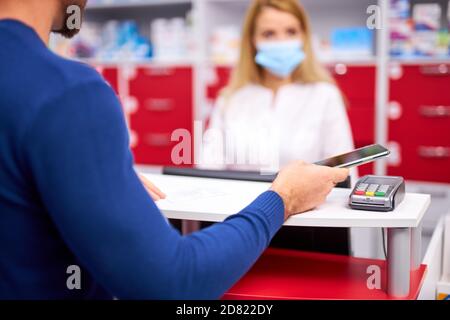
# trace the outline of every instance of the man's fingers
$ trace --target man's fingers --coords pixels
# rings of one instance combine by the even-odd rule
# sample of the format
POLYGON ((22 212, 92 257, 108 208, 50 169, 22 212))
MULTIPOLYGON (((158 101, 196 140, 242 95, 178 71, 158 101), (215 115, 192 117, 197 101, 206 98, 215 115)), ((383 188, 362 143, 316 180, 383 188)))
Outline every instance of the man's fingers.
POLYGON ((341 182, 346 180, 349 174, 349 169, 343 168, 332 168, 332 181, 335 183, 341 182))
POLYGON ((161 197, 149 189, 147 189, 147 190, 151 197, 154 201, 157 201, 161 199, 161 197))
POLYGON ((151 182, 144 176, 140 174, 139 176, 142 182, 154 200, 157 200, 165 198, 166 196, 162 191, 151 182))
POLYGON ((149 189, 161 198, 165 198, 166 196, 161 190, 152 183, 150 181, 150 184, 148 186, 149 189))

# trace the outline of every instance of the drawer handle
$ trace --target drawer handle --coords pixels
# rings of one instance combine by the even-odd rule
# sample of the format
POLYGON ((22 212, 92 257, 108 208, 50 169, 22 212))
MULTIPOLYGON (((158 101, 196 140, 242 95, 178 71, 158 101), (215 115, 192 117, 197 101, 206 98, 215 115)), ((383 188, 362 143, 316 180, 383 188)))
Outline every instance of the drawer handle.
POLYGON ((337 75, 343 75, 347 74, 348 70, 346 65, 342 63, 339 63, 335 65, 334 69, 334 73, 337 75))
POLYGON ((172 111, 174 108, 174 103, 172 99, 156 99, 152 98, 147 100, 145 104, 145 108, 149 111, 163 112, 172 111))
POLYGON ((421 106, 420 109, 420 114, 425 117, 434 118, 442 118, 449 117, 450 115, 450 106, 446 106, 440 105, 438 106, 421 106))
POLYGON ((448 65, 444 64, 441 64, 437 65, 424 65, 420 67, 420 70, 422 74, 427 75, 432 75, 443 76, 450 75, 450 68, 448 65))
POLYGON ((132 130, 129 130, 129 137, 130 147, 133 148, 137 146, 138 144, 139 140, 138 136, 136 132, 132 130))
POLYGON ((450 148, 448 147, 438 146, 434 147, 426 146, 420 146, 418 149, 418 153, 420 157, 427 158, 441 159, 450 157, 450 148))
POLYGON ((145 74, 149 76, 170 76, 174 74, 175 72, 176 71, 172 68, 158 67, 153 67, 145 69, 145 74))
POLYGON ((129 97, 125 97, 121 100, 123 100, 123 105, 126 113, 129 114, 133 114, 137 112, 139 107, 139 106, 138 102, 136 98, 131 96, 127 96, 129 97))
POLYGON ((347 65, 342 63, 338 63, 334 65, 328 65, 327 68, 330 73, 336 76, 342 76, 346 74, 347 74, 348 70, 347 65))
POLYGON ((146 135, 145 140, 145 141, 149 146, 156 147, 161 147, 170 146, 171 141, 170 140, 170 135, 168 134, 163 134, 165 133, 160 134, 154 133, 156 134, 150 134, 146 135))

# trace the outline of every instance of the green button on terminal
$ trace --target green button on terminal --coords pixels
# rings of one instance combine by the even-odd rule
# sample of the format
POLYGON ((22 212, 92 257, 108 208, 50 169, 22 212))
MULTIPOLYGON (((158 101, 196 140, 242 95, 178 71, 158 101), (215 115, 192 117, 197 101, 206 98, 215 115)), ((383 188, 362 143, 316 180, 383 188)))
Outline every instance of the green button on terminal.
POLYGON ((386 193, 384 192, 375 192, 375 196, 381 196, 379 197, 384 196, 385 196, 386 193))

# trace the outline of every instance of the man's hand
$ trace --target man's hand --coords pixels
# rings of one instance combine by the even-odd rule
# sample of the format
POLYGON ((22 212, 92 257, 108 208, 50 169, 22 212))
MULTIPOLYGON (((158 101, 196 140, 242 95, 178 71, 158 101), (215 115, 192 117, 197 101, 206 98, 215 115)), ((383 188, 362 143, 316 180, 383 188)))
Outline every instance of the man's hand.
POLYGON ((147 191, 154 201, 161 200, 159 199, 163 199, 167 196, 164 193, 151 182, 141 174, 138 174, 140 179, 147 191))
POLYGON ((297 161, 287 166, 281 170, 272 185, 271 189, 279 194, 283 200, 285 208, 285 219, 294 214, 304 212, 314 208, 324 202, 328 194, 337 183, 345 180, 349 173, 349 169, 333 168, 305 163, 301 161, 297 161))

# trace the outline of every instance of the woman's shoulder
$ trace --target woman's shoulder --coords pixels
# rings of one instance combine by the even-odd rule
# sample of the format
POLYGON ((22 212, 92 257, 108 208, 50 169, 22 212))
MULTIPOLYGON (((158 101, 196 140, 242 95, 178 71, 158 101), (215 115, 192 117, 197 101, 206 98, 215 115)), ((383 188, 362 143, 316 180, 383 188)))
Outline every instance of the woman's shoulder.
POLYGON ((255 97, 261 97, 265 94, 269 94, 270 92, 269 90, 260 85, 254 84, 248 84, 243 86, 231 93, 224 92, 224 93, 220 95, 217 101, 217 105, 225 105, 225 104, 229 107, 233 105, 237 104, 241 106, 244 101, 250 100, 254 100, 255 97))
POLYGON ((316 82, 314 83, 309 83, 305 84, 300 83, 293 86, 293 91, 290 91, 289 95, 291 100, 296 101, 307 98, 309 105, 313 105, 315 110, 323 109, 325 113, 328 110, 332 110, 337 107, 345 107, 345 101, 343 96, 339 88, 335 84, 326 82, 316 82))
POLYGON ((309 83, 296 83, 294 84, 294 88, 298 90, 307 90, 316 92, 320 93, 321 96, 333 96, 337 95, 340 96, 340 91, 338 87, 334 84, 329 82, 321 81, 317 82, 309 83))
POLYGON ((233 92, 230 98, 241 98, 245 97, 252 96, 256 93, 269 92, 269 90, 261 85, 251 83, 245 85, 233 92))

